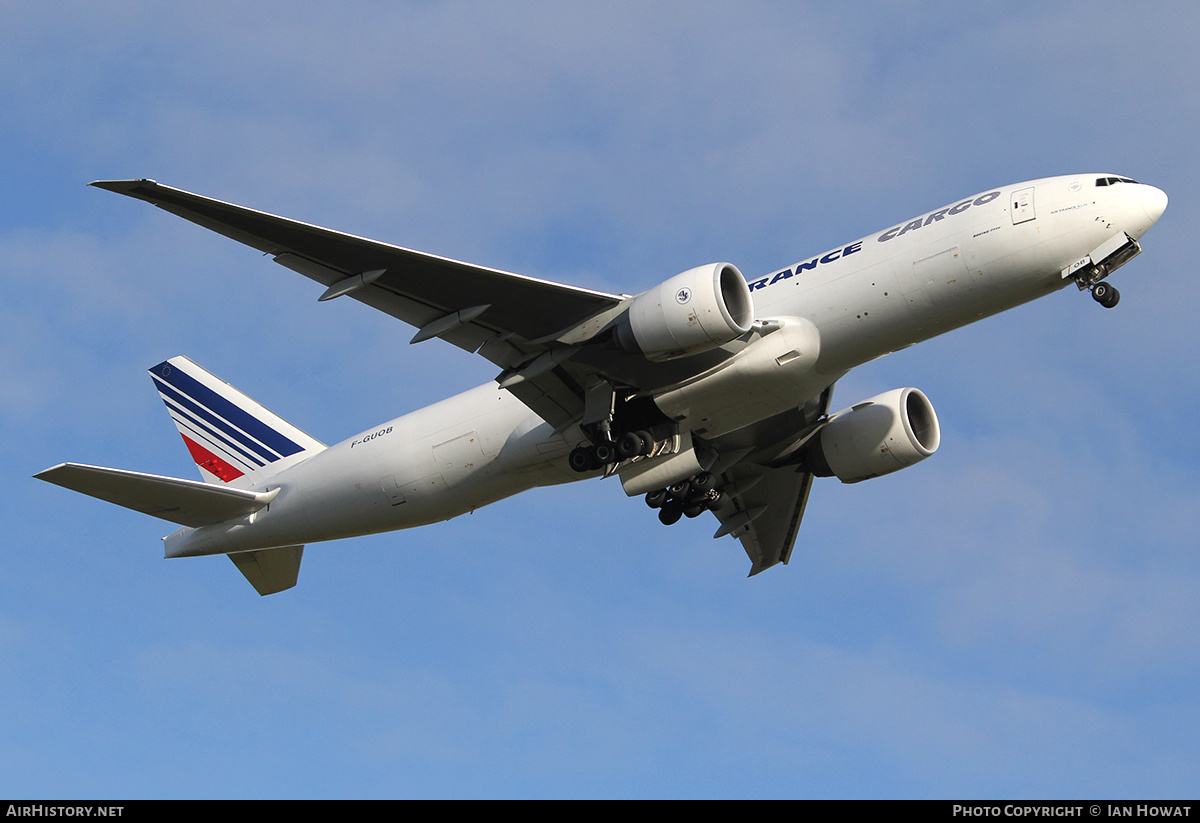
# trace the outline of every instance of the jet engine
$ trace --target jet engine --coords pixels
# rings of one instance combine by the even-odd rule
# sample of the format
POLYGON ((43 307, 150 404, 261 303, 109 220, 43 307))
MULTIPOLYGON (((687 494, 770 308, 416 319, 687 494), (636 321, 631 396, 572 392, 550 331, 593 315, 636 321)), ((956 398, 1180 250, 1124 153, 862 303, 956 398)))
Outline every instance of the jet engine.
POLYGON ((940 429, 934 409, 926 396, 916 388, 900 388, 878 395, 835 414, 807 447, 806 458, 813 473, 818 476, 836 476, 844 483, 853 483, 890 473, 917 463, 936 452, 940 442, 940 429))
POLYGON ((636 297, 620 320, 616 330, 616 340, 621 349, 657 362, 706 351, 734 340, 750 330, 753 320, 753 301, 747 284, 741 272, 730 263, 716 263, 694 268, 677 275, 636 297))

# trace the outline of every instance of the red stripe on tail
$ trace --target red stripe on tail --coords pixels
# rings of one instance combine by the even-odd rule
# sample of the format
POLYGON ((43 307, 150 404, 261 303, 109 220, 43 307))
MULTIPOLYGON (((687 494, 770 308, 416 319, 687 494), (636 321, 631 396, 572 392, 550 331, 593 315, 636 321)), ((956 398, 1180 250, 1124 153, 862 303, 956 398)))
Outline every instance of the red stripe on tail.
POLYGON ((243 475, 242 472, 184 435, 181 435, 196 464, 222 481, 227 483, 243 475))

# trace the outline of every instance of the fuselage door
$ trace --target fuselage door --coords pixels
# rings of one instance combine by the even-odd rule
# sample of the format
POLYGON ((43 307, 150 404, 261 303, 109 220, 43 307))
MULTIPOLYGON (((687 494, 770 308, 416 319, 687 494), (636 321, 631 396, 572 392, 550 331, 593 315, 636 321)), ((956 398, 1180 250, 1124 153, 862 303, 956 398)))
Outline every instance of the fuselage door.
POLYGON ((1011 197, 1012 209, 1012 224, 1017 225, 1035 219, 1034 196, 1034 187, 1014 191, 1011 197))

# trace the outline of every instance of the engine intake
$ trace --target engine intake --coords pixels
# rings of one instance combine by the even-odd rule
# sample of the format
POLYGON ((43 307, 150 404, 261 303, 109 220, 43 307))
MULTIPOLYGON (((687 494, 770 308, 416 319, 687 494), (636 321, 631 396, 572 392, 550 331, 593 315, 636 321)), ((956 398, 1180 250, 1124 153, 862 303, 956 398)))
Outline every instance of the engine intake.
POLYGON ((616 328, 616 340, 621 349, 632 354, 640 354, 652 361, 662 361, 702 352, 727 343, 750 331, 754 316, 752 296, 744 277, 736 267, 728 263, 715 263, 694 268, 679 274, 634 298, 616 328))
POLYGON ((808 447, 807 457, 810 468, 818 476, 836 476, 844 483, 853 483, 894 472, 914 464, 933 454, 940 444, 940 429, 934 409, 926 396, 916 388, 901 388, 878 395, 835 414, 808 447))

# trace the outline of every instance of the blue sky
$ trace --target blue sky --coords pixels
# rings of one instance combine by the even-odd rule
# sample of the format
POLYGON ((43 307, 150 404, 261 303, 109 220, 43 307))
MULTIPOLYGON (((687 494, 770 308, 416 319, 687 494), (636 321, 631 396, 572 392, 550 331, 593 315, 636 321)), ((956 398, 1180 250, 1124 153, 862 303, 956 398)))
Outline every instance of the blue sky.
POLYGON ((1189 241, 1197 224, 1198 14, 1188 3, 443 3, 5 3, 0 38, 0 268, 0 424, 5 542, 0 578, 0 795, 42 797, 1179 797, 1200 786, 1200 565, 1195 548, 1200 479, 1192 450, 1200 392, 1189 241), (742 549, 703 519, 667 528, 611 481, 539 490, 435 527, 308 548, 298 588, 260 599, 224 557, 163 561, 159 539, 171 526, 30 479, 63 459, 190 477, 195 473, 144 369, 184 353, 327 443, 493 378, 495 368, 440 341, 409 347, 410 329, 347 300, 317 305, 320 288, 245 248, 137 202, 84 186, 90 179, 143 177, 299 219, 489 266, 612 291, 638 292, 696 264, 728 259, 752 277, 980 190, 1077 170, 1117 172, 1164 188, 1172 202, 1136 260, 1113 278, 1124 299, 1111 313, 1071 289, 860 368, 837 386, 841 406, 897 386, 920 386, 937 406, 944 440, 936 457, 902 473, 855 486, 818 482, 790 565, 749 579, 742 549))

